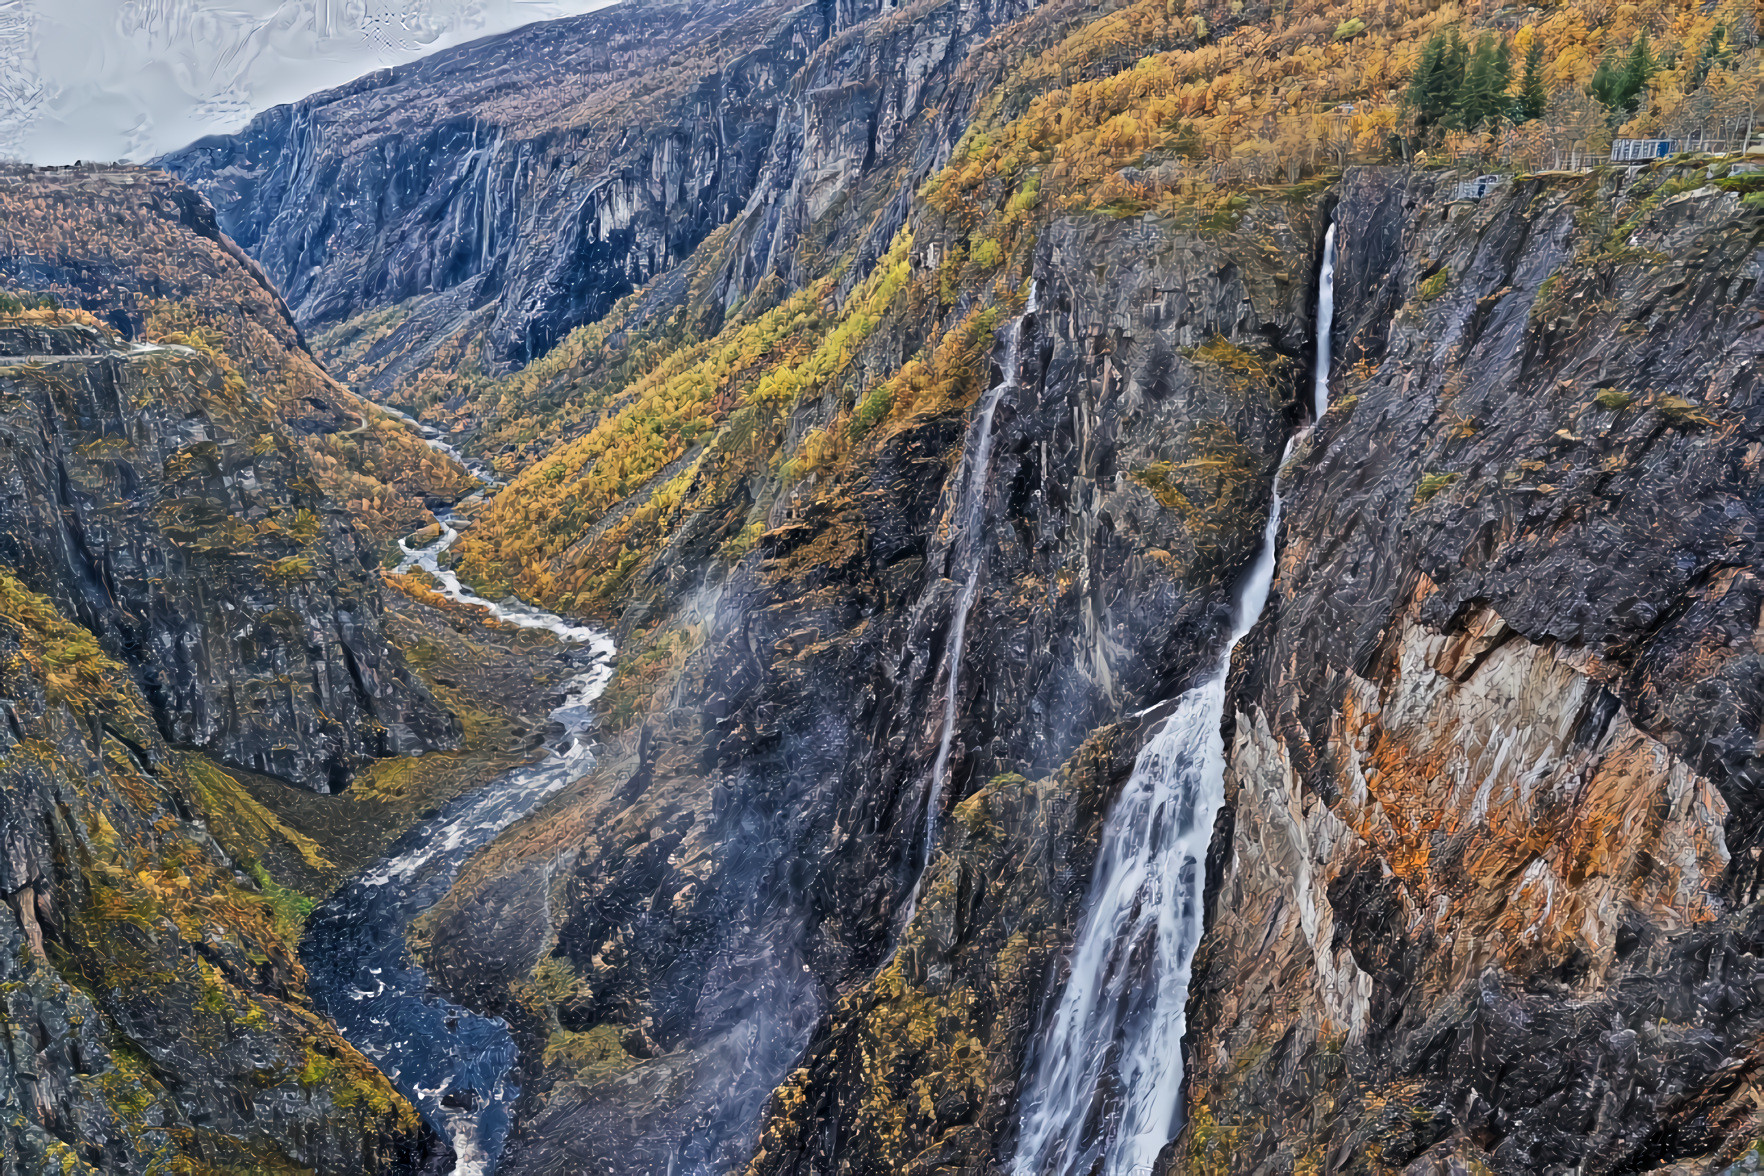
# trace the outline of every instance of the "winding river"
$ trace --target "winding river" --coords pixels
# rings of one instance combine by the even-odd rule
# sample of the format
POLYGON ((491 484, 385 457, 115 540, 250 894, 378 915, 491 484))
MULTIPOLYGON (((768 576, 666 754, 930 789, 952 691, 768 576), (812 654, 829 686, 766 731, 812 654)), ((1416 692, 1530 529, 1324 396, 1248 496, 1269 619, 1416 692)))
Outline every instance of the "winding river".
POLYGON ((466 859, 505 828, 593 766, 591 707, 612 676, 614 647, 610 636, 511 599, 497 604, 470 593, 438 559, 459 534, 451 516, 441 515, 441 535, 426 547, 404 549, 400 572, 419 567, 436 577, 447 597, 483 607, 503 622, 547 630, 574 646, 581 670, 569 680, 551 717, 562 728, 541 760, 509 772, 446 805, 438 815, 406 832, 391 848, 387 858, 343 886, 313 913, 300 949, 315 1005, 335 1022, 347 1040, 373 1060, 437 1131, 453 1143, 458 1176, 481 1176, 493 1170, 509 1128, 509 1110, 519 1090, 508 1078, 518 1053, 505 1021, 477 1014, 440 996, 406 949, 405 932, 411 921, 442 898, 466 859))

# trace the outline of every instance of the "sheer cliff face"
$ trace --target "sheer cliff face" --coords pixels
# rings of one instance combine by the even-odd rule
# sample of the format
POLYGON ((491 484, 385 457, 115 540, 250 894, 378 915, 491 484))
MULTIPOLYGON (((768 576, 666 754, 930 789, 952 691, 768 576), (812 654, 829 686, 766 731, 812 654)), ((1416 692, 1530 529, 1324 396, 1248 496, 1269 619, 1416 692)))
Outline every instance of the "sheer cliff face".
MULTIPOLYGON (((1187 1128, 1163 1159, 1168 1171, 1298 1166, 1617 1170, 1730 1157, 1758 1134, 1745 1082, 1764 1015, 1754 991, 1759 676, 1753 363, 1757 213, 1690 166, 1629 174, 1525 180, 1476 205, 1443 200, 1432 176, 1369 169, 1290 201, 1244 202, 1227 223, 1052 217, 1026 260, 1039 300, 1016 337, 1001 312, 985 389, 1021 362, 995 412, 978 590, 965 622, 942 832, 908 922, 965 571, 959 502, 985 393, 962 418, 928 409, 892 423, 865 455, 787 493, 688 463, 679 519, 627 588, 626 645, 602 768, 483 855, 428 921, 426 959, 440 982, 516 1024, 530 1092, 504 1161, 509 1172, 614 1163, 770 1172, 988 1170, 1012 1155, 1023 1058, 1058 986, 1105 813, 1149 727, 1218 646, 1225 592, 1253 549, 1280 444, 1299 423, 1318 241, 1333 216, 1340 246, 1332 408, 1293 456, 1274 595, 1235 659, 1227 706, 1228 803, 1209 861, 1208 925, 1189 1005, 1187 1128), (770 512, 751 552, 723 563, 753 504, 770 512)), ((924 305, 903 295, 861 361, 883 366, 924 305)), ((810 436, 827 404, 809 400, 791 427, 810 436)), ((920 216, 914 241, 940 240, 932 217, 920 216)))
POLYGON ((7 724, 0 731, 0 889, 11 909, 0 921, 5 1043, 0 1052, 0 1100, 6 1107, 0 1170, 20 1176, 48 1171, 140 1172, 199 1162, 238 1170, 407 1171, 427 1147, 417 1117, 376 1070, 309 1009, 294 948, 301 920, 300 896, 276 888, 253 858, 259 829, 292 838, 315 869, 326 864, 311 843, 291 835, 208 757, 277 773, 322 790, 371 756, 446 745, 455 727, 380 635, 378 585, 347 522, 320 496, 293 443, 232 371, 193 346, 125 345, 107 330, 42 314, 0 325, 0 685, 7 724))
POLYGON ((0 914, 0 1019, 6 1032, 0 1050, 0 1171, 10 1175, 187 1170, 374 1172, 409 1170, 424 1149, 418 1118, 380 1073, 309 1008, 294 945, 300 918, 287 893, 264 888, 240 871, 240 846, 219 844, 236 826, 226 815, 273 823, 228 777, 202 758, 169 749, 127 667, 102 652, 91 633, 0 569, 0 678, 6 721, 0 729, 0 888, 10 909, 0 914))
POLYGON ((1731 1160, 1758 1133, 1745 1088, 1764 1018, 1759 992, 1757 737, 1761 690, 1757 440, 1758 219, 1695 166, 1637 174, 1521 181, 1477 205, 1446 203, 1430 178, 1362 173, 1341 185, 1335 403, 1297 460, 1275 599, 1236 662, 1228 736, 1231 808, 1215 839, 1209 935, 1190 1005, 1193 1123, 1171 1170, 1200 1161, 1238 1169, 1322 1161, 1339 1169, 1636 1171, 1670 1161, 1731 1160))
POLYGON ((539 359, 574 327, 596 321, 620 298, 678 265, 718 226, 740 222, 728 255, 713 266, 722 302, 733 305, 774 272, 793 282, 814 275, 828 247, 863 240, 873 260, 907 213, 900 196, 940 162, 985 86, 953 86, 953 77, 990 33, 1026 9, 1010 0, 973 4, 722 4, 687 6, 638 0, 583 17, 530 26, 268 112, 238 135, 205 140, 159 161, 214 201, 221 226, 264 266, 308 330, 332 328, 322 349, 340 374, 365 390, 388 395, 427 371, 452 372, 463 360, 492 369, 539 359), (918 117, 937 102, 946 107, 934 121, 918 117), (873 173, 887 180, 872 191, 861 185, 873 173))
POLYGON ((211 197, 225 229, 263 263, 305 325, 327 324, 419 295, 447 296, 418 312, 421 336, 409 344, 433 350, 462 319, 480 313, 493 360, 526 362, 543 354, 570 326, 603 313, 612 301, 676 261, 745 202, 785 83, 825 32, 825 19, 813 5, 798 13, 777 0, 767 5, 619 5, 588 17, 536 25, 442 54, 267 113, 238 135, 206 140, 161 161, 211 197))
MULTIPOLYGON (((1264 37, 1239 6, 1137 8, 1020 74, 1011 70, 1095 10, 927 1, 900 8, 634 5, 485 42, 303 102, 166 161, 204 190, 340 363, 362 380, 473 424, 514 475, 457 545, 464 575, 617 624, 623 662, 604 701, 600 765, 482 851, 417 929, 428 973, 455 998, 508 1019, 520 1046, 519 1098, 502 1172, 996 1172, 1013 1154, 1023 1061, 1058 991, 1106 812, 1149 732, 1220 649, 1230 588, 1256 549, 1282 444, 1306 422, 1319 241, 1332 217, 1340 246, 1331 409, 1294 451, 1271 602, 1235 656, 1225 707, 1226 805, 1208 860, 1207 925, 1188 1005, 1186 1128, 1160 1161, 1164 1171, 1710 1170, 1762 1136, 1753 1089, 1764 1035, 1757 734, 1764 724, 1756 382, 1759 210, 1702 165, 1517 181, 1478 203, 1448 201, 1442 176, 1372 169, 1249 194, 1211 186, 1175 122, 1240 94, 1267 61, 1328 36, 1311 17, 1264 37), (1161 82, 1134 22, 1195 49, 1161 82), (485 370, 530 359, 566 343, 505 382, 485 370)), ((332 657, 308 650, 307 672, 337 684, 332 657)))
POLYGON ((458 499, 476 483, 455 461, 431 450, 410 428, 364 403, 326 374, 313 359, 293 318, 264 273, 217 225, 214 210, 196 192, 162 174, 133 168, 43 169, 11 168, 0 171, 0 212, 8 231, 0 237, 0 277, 13 289, 54 295, 65 306, 82 308, 129 340, 178 336, 225 356, 223 364, 248 385, 252 398, 291 437, 323 491, 337 502, 349 502, 355 523, 377 549, 431 520, 426 503, 458 499))
POLYGON ((222 765, 265 771, 319 792, 338 786, 370 759, 452 746, 459 729, 383 636, 376 551, 314 476, 331 402, 283 411, 301 392, 333 388, 306 356, 280 304, 191 191, 128 168, 6 173, 0 196, 8 215, 0 285, 53 291, 88 310, 0 315, 0 858, 0 1028, 0 1170, 6 1173, 198 1171, 413 1171, 438 1144, 390 1083, 311 1009, 295 947, 310 899, 276 885, 260 859, 272 844, 315 876, 331 869, 321 849, 262 806, 222 765), (237 296, 210 304, 201 295, 218 287, 237 296))
POLYGON ((130 169, 13 172, 0 192, 10 226, 0 257, 9 286, 54 291, 137 338, 134 344, 92 327, 11 325, 0 342, 0 380, 11 394, 0 420, 7 441, 0 469, 0 559, 94 633, 134 672, 166 739, 236 764, 328 791, 368 759, 450 744, 458 728, 388 646, 379 629, 378 550, 325 490, 346 494, 376 522, 405 515, 413 527, 427 513, 392 485, 394 465, 409 474, 407 484, 469 486, 471 478, 396 422, 378 420, 315 366, 280 301, 235 245, 215 230, 211 211, 194 192, 162 177, 130 169))

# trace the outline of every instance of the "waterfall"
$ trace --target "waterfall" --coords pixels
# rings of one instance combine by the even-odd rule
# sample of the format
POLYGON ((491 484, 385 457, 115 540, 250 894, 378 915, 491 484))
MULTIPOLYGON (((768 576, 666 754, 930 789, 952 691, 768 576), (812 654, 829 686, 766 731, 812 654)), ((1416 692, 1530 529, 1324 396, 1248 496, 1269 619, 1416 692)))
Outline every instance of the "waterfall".
POLYGON ((1331 336, 1334 314, 1334 280, 1337 256, 1336 247, 1336 227, 1332 222, 1326 231, 1319 280, 1319 288, 1316 318, 1315 358, 1313 382, 1315 419, 1320 421, 1327 411, 1328 401, 1328 381, 1331 364, 1331 336))
MULTIPOLYGON (((1205 680, 1180 696, 1137 758, 1129 780, 1106 820, 1095 868, 1070 960, 1070 974, 1049 1028, 1029 1061, 1014 1176, 1133 1176, 1151 1171, 1162 1148, 1181 1128, 1182 1049, 1192 960, 1203 930, 1206 853, 1216 817, 1224 801, 1225 752, 1220 731, 1232 650, 1258 619, 1270 592, 1282 503, 1277 475, 1259 551, 1237 588, 1230 639, 1205 680)), ((1317 318, 1316 411, 1320 417, 1327 407, 1328 339, 1333 316, 1334 226, 1326 237, 1317 318)), ((1291 452, 1296 436, 1286 444, 1282 466, 1291 452)))
MULTIPOLYGON (((967 569, 956 598, 944 660, 945 702, 939 746, 928 783, 924 845, 920 865, 921 876, 935 847, 938 817, 943 803, 944 784, 957 718, 958 692, 967 621, 976 597, 980 573, 985 563, 985 517, 995 411, 1005 392, 1016 389, 1020 368, 1021 337, 1025 322, 1036 311, 1036 290, 1032 281, 1026 311, 1012 320, 1007 329, 1000 381, 984 394, 964 453, 958 502, 952 519, 954 564, 967 569)), ((915 904, 909 899, 908 912, 915 904)))

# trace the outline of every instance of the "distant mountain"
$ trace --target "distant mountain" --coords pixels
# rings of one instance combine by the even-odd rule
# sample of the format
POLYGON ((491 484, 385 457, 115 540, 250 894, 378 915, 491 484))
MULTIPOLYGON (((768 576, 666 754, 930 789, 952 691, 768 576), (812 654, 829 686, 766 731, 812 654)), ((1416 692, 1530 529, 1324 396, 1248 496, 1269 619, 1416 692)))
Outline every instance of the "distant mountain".
POLYGON ((0 157, 44 164, 145 159, 218 128, 242 126, 253 113, 319 88, 517 25, 588 11, 610 0, 411 0, 234 0, 224 5, 186 0, 123 4, 113 0, 19 0, 0 8, 0 39, 9 68, 0 81, 0 157))
POLYGON ((1019 0, 896 11, 892 0, 825 3, 638 0, 577 18, 536 25, 445 52, 267 112, 238 134, 207 139, 157 160, 213 201, 221 226, 264 266, 337 374, 375 395, 391 395, 431 370, 439 383, 462 369, 497 371, 541 357, 575 327, 598 320, 620 298, 678 266, 720 225, 742 221, 714 275, 720 306, 736 303, 774 272, 798 278, 817 263, 798 254, 809 226, 836 205, 847 210, 832 240, 815 241, 817 251, 856 235, 878 256, 901 219, 901 207, 858 209, 865 177, 903 167, 920 177, 947 152, 976 89, 952 89, 954 72, 1000 23, 1028 10, 1019 0), (919 117, 939 101, 948 107, 933 121, 919 117))

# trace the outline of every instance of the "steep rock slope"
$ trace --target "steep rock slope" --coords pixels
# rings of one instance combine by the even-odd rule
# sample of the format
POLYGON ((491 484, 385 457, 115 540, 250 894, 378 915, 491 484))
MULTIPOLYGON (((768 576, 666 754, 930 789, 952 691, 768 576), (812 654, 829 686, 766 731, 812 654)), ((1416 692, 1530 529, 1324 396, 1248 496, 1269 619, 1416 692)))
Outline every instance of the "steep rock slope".
POLYGON ((381 1075, 308 1007, 293 942, 300 922, 296 897, 240 872, 238 848, 222 849, 198 815, 249 806, 213 764, 166 748, 127 672, 49 602, 0 570, 0 642, 8 723, 0 736, 5 806, 0 882, 10 908, 0 919, 0 977, 5 993, 4 1046, 0 1048, 0 1170, 21 1176, 45 1172, 250 1171, 411 1171, 427 1148, 416 1115, 381 1075))
POLYGON ((420 295, 447 295, 416 315, 422 336, 403 344, 433 350, 462 320, 487 307, 483 328, 493 360, 530 360, 544 353, 571 325, 602 314, 611 301, 670 266, 746 202, 787 81, 842 14, 836 7, 768 5, 627 3, 579 18, 530 26, 268 112, 239 135, 206 140, 161 161, 211 195, 224 225, 284 288, 302 323, 327 324, 420 295))
MULTIPOLYGON (((502 49, 464 49, 419 87, 401 70, 260 123, 261 144, 203 144, 189 170, 231 216, 292 216, 252 246, 290 280, 325 354, 425 410, 470 424, 510 478, 457 547, 469 579, 618 624, 623 662, 605 705, 601 766, 481 852, 416 933, 432 976, 459 1000, 508 1017, 521 1047, 521 1098, 504 1170, 991 1172, 1011 1163, 1023 1058, 1059 990, 1102 819, 1139 746, 1220 645, 1228 587, 1256 542, 1282 441, 1301 421, 1317 241, 1336 207, 1343 250, 1335 407, 1288 470, 1293 509, 1269 618, 1239 651, 1227 717, 1231 795, 1210 863, 1209 928, 1190 1007, 1188 1133, 1164 1157, 1171 1171, 1715 1166, 1755 1137, 1748 866, 1754 820, 1749 370, 1756 178, 1702 173, 1529 180, 1479 206, 1446 202, 1443 176, 1319 172, 1331 156, 1399 154, 1400 91, 1426 37, 1467 23, 1456 6, 1268 6, 1143 0, 1133 4, 755 10, 736 60, 788 64, 731 106, 758 150, 697 191, 748 192, 740 209, 691 196, 656 139, 606 125, 581 163, 514 173, 502 122, 475 119, 432 178, 402 163, 414 202, 342 128, 427 110, 502 49), (557 178, 526 203, 499 195, 506 174, 557 178), (562 339, 542 360, 503 380, 486 371, 562 339), (595 213, 594 233, 556 219, 576 197, 595 213), (330 222, 327 190, 372 193, 330 222), (325 109, 339 121, 309 137, 298 116, 325 109)), ((1585 96, 1596 63, 1667 27, 1675 48, 1633 129, 1644 134, 1750 80, 1756 35, 1734 12, 1688 4, 1487 14, 1547 45, 1559 112, 1596 140, 1614 126, 1585 96), (1729 19, 1745 64, 1722 65, 1711 25, 1729 19)), ((667 74, 647 108, 609 88, 579 106, 646 127, 699 92, 667 74)), ((711 105, 692 125, 693 167, 729 152, 711 105)), ((672 10, 636 7, 570 29, 631 30, 672 10)), ((1534 166, 1555 127, 1512 131, 1534 166)))
POLYGON ((319 790, 341 785, 365 760, 445 745, 458 728, 405 667, 379 630, 374 557, 342 515, 322 497, 292 440, 239 377, 191 346, 124 345, 104 330, 76 325, 0 326, 0 520, 0 559, 27 585, 48 595, 130 667, 167 741, 319 790))
POLYGON ((17 289, 56 297, 63 305, 87 309, 127 339, 179 337, 218 355, 270 407, 304 454, 314 476, 329 496, 347 507, 377 547, 431 520, 425 505, 459 498, 476 483, 457 463, 428 447, 406 424, 356 398, 315 364, 286 307, 263 273, 217 226, 213 209, 193 190, 161 174, 130 167, 0 169, 0 212, 8 231, 0 237, 0 278, 17 289))
POLYGON ((1237 663, 1229 728, 1231 809, 1215 840, 1209 936, 1190 1004, 1193 1124, 1171 1167, 1323 1164, 1343 1172, 1487 1165, 1494 1171, 1638 1171, 1673 1162, 1719 1166, 1750 1146, 1761 1130, 1750 1088, 1764 1015, 1757 998, 1758 747, 1761 693, 1757 356, 1759 218, 1715 168, 1695 163, 1599 176, 1524 179, 1479 204, 1451 204, 1433 177, 1359 172, 1343 183, 1337 215, 1342 249, 1334 404, 1299 462, 1274 601, 1237 663))
POLYGON ((432 1147, 415 1115, 384 1078, 308 1007, 294 946, 306 900, 274 883, 253 856, 260 830, 323 869, 318 847, 284 827, 210 760, 173 742, 326 786, 368 756, 447 740, 452 721, 406 673, 376 628, 378 597, 349 527, 319 496, 289 440, 226 368, 191 347, 126 347, 104 328, 41 313, 0 325, 0 432, 5 438, 0 640, 7 726, 0 733, 0 887, 11 909, 0 921, 6 1008, 0 1084, 8 1111, 0 1143, 4 1171, 410 1171, 432 1147))

